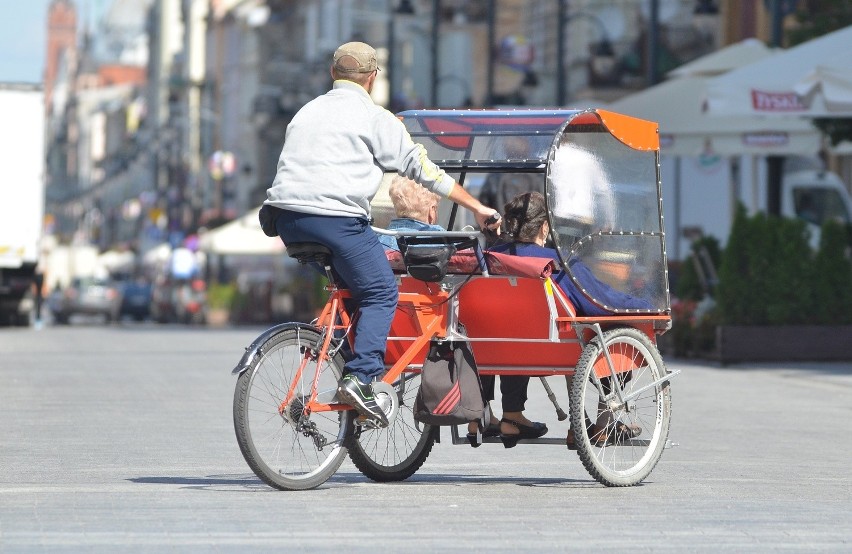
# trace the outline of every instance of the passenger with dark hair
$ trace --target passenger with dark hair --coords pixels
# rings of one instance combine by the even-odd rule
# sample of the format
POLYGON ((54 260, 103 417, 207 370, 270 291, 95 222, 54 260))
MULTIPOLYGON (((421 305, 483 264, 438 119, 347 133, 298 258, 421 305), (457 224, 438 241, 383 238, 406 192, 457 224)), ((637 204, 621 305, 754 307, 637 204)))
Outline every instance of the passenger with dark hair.
MULTIPOLYGON (((556 250, 544 246, 550 234, 550 230, 544 196, 537 192, 520 194, 504 206, 505 236, 508 242, 492 247, 493 251, 522 256, 546 258, 554 259, 555 267, 560 268, 560 259, 556 250)), ((599 316, 612 315, 613 312, 590 300, 572 281, 571 276, 593 297, 599 300, 602 304, 620 309, 654 311, 649 302, 613 288, 599 280, 586 265, 576 258, 568 261, 570 276, 563 270, 554 273, 552 279, 567 295, 576 309, 578 316, 599 316)))
MULTIPOLYGON (((520 194, 504 206, 504 234, 511 241, 492 248, 492 251, 530 257, 551 258, 559 268, 560 263, 557 251, 544 246, 550 231, 544 196, 537 192, 520 194)), ((621 292, 598 280, 587 266, 577 259, 568 262, 571 273, 595 298, 602 299, 606 304, 619 308, 652 311, 652 307, 647 301, 621 292)), ((614 438, 605 436, 604 429, 613 429, 612 434, 618 434, 620 439, 637 437, 643 431, 638 426, 610 421, 611 413, 604 404, 599 404, 596 422, 587 421, 590 435, 595 442, 603 443, 614 438)), ((551 277, 567 295, 577 311, 577 316, 604 316, 613 314, 589 299, 576 287, 564 270, 560 270, 551 277)), ((507 407, 523 410, 529 377, 501 377, 501 391, 503 395, 504 417, 505 421, 507 407)), ((566 442, 570 449, 576 448, 573 431, 569 430, 566 442)), ((608 378, 603 378, 604 388, 609 388, 608 378)))

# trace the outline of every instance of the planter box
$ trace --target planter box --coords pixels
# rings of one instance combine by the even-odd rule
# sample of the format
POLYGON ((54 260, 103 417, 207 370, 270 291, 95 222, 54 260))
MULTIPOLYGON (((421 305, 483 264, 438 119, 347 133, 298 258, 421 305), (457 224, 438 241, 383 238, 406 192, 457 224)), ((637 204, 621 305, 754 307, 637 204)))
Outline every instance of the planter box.
POLYGON ((852 360, 852 325, 827 326, 807 325, 777 326, 725 326, 716 327, 716 359, 723 363, 729 363, 759 361, 845 361, 852 360))
POLYGON ((209 308, 207 315, 207 322, 210 327, 223 327, 227 325, 229 321, 230 314, 229 310, 221 308, 209 308))

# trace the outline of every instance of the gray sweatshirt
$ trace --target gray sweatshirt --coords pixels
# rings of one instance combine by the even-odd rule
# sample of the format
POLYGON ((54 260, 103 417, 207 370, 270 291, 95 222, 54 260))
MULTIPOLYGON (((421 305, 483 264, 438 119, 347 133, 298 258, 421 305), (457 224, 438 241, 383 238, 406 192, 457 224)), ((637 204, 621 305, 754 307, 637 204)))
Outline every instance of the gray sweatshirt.
POLYGON ((452 190, 455 180, 429 160, 423 145, 414 143, 403 124, 394 114, 375 104, 364 88, 350 81, 339 80, 334 82, 332 90, 304 105, 295 115, 286 130, 285 141, 272 185, 267 191, 267 204, 292 211, 333 216, 369 217, 371 200, 378 190, 384 171, 395 171, 412 179, 432 191, 446 197, 452 190))

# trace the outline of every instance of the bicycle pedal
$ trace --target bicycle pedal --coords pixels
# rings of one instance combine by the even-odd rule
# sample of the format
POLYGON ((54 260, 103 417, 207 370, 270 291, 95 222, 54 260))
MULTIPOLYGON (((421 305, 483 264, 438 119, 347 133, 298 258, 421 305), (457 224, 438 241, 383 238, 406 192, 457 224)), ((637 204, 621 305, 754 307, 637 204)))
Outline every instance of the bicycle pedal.
POLYGON ((363 415, 359 415, 355 420, 356 424, 362 427, 370 429, 383 429, 387 427, 384 426, 377 420, 373 418, 369 418, 363 415))

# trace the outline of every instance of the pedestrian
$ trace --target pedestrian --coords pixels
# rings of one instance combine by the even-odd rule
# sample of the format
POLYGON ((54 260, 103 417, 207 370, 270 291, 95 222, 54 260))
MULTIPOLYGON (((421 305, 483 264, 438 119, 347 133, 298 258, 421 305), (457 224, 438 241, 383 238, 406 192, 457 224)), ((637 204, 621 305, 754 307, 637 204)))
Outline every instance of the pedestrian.
POLYGON ((470 210, 481 228, 499 228, 499 214, 474 198, 428 158, 424 146, 413 142, 401 121, 390 112, 374 103, 370 96, 378 70, 375 50, 366 43, 349 42, 335 50, 330 71, 334 82, 331 90, 304 105, 293 117, 287 128, 275 178, 267 193, 262 219, 272 220, 283 242, 318 242, 332 250, 331 265, 350 291, 361 312, 356 321, 353 357, 344 364, 344 375, 339 384, 338 398, 351 404, 361 415, 377 420, 382 427, 389 422, 374 399, 371 383, 382 376, 387 337, 397 304, 398 292, 393 274, 377 236, 370 226, 370 201, 377 192, 384 172, 396 172, 470 210))
MULTIPOLYGON (((486 179, 477 198, 486 205, 503 206, 519 195, 528 192, 535 191, 544 194, 545 190, 544 183, 544 175, 532 173, 499 172, 489 174, 486 179)), ((523 136, 508 136, 503 141, 504 152, 502 156, 511 160, 527 160, 531 154, 530 138, 523 136)), ((539 152, 534 153, 537 157, 539 152)))

